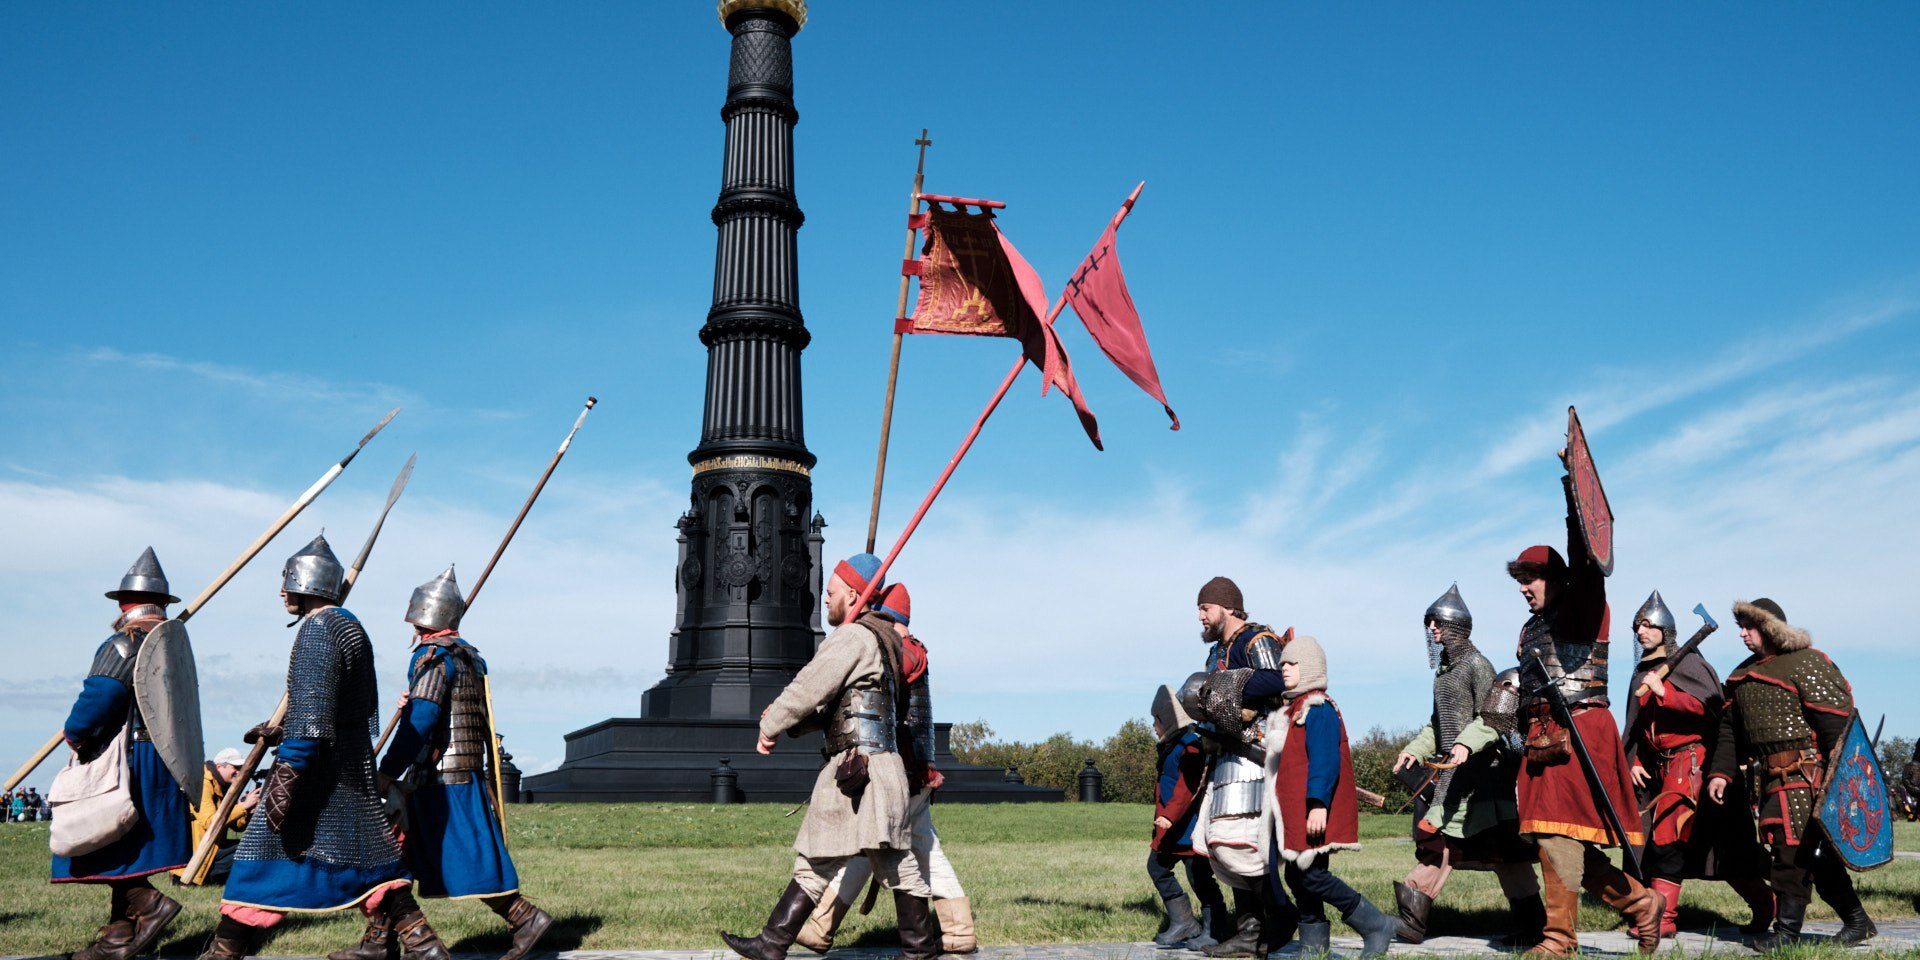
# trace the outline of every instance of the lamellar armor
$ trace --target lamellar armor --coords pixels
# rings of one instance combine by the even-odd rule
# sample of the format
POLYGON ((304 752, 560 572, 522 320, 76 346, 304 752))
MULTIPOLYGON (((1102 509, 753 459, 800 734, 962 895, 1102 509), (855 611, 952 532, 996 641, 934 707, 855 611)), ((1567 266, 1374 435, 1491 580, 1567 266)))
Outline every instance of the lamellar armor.
MULTIPOLYGON (((1560 639, 1555 636, 1555 618, 1549 613, 1534 614, 1522 629, 1519 647, 1521 663, 1537 657, 1549 681, 1559 688, 1569 707, 1608 706, 1607 685, 1607 655, 1609 644, 1560 639)), ((1529 690, 1529 702, 1538 702, 1539 696, 1529 690)))
POLYGON ((900 652, 898 642, 889 642, 894 635, 892 623, 870 613, 858 622, 876 638, 882 652, 882 667, 874 685, 869 687, 850 686, 843 691, 840 699, 827 718, 824 753, 830 757, 853 748, 866 755, 899 753, 901 722, 898 692, 901 679, 898 670, 900 652))
POLYGON ((467 783, 487 768, 493 730, 486 688, 486 663, 473 646, 451 637, 422 642, 427 651, 416 658, 409 697, 435 703, 441 708, 441 719, 413 768, 415 777, 423 777, 429 765, 441 783, 467 783))
POLYGON ((349 869, 381 867, 398 861, 401 851, 388 827, 376 786, 372 741, 378 730, 376 678, 371 644, 359 620, 339 607, 325 607, 306 616, 299 625, 288 667, 288 710, 282 726, 286 740, 309 739, 323 744, 296 778, 281 776, 281 763, 269 777, 269 789, 280 778, 295 784, 283 799, 288 803, 275 831, 267 816, 252 817, 238 847, 237 858, 244 860, 284 861, 299 857, 349 869))
POLYGON ((933 763, 936 747, 936 736, 930 697, 930 683, 927 669, 923 669, 918 677, 908 685, 907 728, 912 739, 915 761, 923 766, 933 763))

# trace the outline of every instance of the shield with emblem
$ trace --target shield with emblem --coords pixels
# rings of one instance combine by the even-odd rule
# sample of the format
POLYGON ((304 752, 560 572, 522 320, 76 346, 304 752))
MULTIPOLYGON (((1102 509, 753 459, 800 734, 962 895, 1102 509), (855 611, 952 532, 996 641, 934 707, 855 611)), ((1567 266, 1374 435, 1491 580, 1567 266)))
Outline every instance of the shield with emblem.
POLYGON ((199 803, 204 758, 202 724, 196 664, 184 622, 170 618, 147 635, 138 652, 133 671, 133 690, 150 738, 165 767, 193 806, 199 803))
POLYGON ((1574 490, 1577 515, 1591 558, 1604 575, 1610 575, 1614 566, 1613 543, 1613 516, 1582 427, 1574 408, 1570 406, 1566 447, 1566 464, 1574 490))
POLYGON ((1850 722, 1847 733, 1828 764, 1830 773, 1818 810, 1818 817, 1831 842, 1831 848, 1848 868, 1857 871, 1871 870, 1890 862, 1893 856, 1893 815, 1890 808, 1888 786, 1875 750, 1857 712, 1850 722))

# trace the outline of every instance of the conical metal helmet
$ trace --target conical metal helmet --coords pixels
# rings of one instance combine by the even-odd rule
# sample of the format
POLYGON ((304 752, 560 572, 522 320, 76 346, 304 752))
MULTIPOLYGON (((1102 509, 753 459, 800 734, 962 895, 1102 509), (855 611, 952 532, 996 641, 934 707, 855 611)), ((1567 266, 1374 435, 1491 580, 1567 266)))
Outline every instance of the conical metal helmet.
POLYGON ((1677 622, 1673 614, 1664 602, 1658 590, 1655 590, 1637 611, 1632 624, 1636 626, 1643 622, 1662 630, 1670 636, 1677 630, 1677 622))
POLYGON ((1422 622, 1436 621, 1453 624, 1470 629, 1472 625, 1472 616, 1455 584, 1428 607, 1422 622))
POLYGON ((149 545, 122 578, 118 588, 105 594, 107 598, 118 601, 126 599, 125 594, 152 594, 166 596, 166 603, 179 603, 179 598, 170 594, 170 586, 153 549, 149 545))
POLYGON ((454 565, 450 565, 443 573, 416 588, 410 598, 405 621, 430 632, 445 630, 457 624, 465 609, 465 603, 455 577, 454 565))
POLYGON ((287 592, 317 596, 337 603, 342 597, 346 571, 326 541, 323 532, 307 545, 287 560, 283 568, 283 589, 287 592))

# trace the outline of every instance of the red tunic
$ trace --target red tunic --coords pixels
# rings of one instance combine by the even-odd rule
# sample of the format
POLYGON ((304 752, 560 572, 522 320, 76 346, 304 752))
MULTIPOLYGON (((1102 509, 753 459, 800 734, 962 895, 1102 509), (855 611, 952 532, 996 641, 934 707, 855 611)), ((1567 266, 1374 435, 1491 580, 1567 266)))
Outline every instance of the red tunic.
POLYGON ((1639 698, 1639 740, 1647 749, 1642 758, 1658 781, 1657 792, 1651 800, 1652 842, 1656 847, 1683 843, 1690 839, 1708 762, 1706 738, 1717 721, 1699 699, 1676 686, 1669 678, 1659 696, 1650 691, 1639 698))
MULTIPOLYGON (((1302 855, 1344 849, 1358 849, 1358 811, 1353 768, 1344 722, 1334 702, 1320 693, 1303 695, 1285 707, 1273 728, 1278 738, 1279 761, 1270 778, 1276 797, 1274 833, 1281 841, 1282 856, 1289 861, 1301 860, 1302 855), (1304 725, 1306 712, 1318 703, 1325 703, 1339 722, 1339 774, 1327 812, 1327 830, 1319 844, 1309 843, 1307 832, 1309 753, 1304 725)), ((1271 736, 1268 741, 1270 750, 1274 742, 1271 736)))
MULTIPOLYGON (((1518 779, 1517 799, 1521 820, 1519 828, 1522 833, 1558 835, 1607 846, 1618 846, 1618 841, 1610 837, 1606 822, 1595 802, 1577 758, 1570 756, 1551 765, 1525 761, 1518 779)), ((1610 711, 1598 705, 1574 709, 1573 718, 1630 843, 1638 847, 1645 842, 1619 735, 1610 711)), ((1531 709, 1528 733, 1529 738, 1548 728, 1558 729, 1544 714, 1544 704, 1531 709)))

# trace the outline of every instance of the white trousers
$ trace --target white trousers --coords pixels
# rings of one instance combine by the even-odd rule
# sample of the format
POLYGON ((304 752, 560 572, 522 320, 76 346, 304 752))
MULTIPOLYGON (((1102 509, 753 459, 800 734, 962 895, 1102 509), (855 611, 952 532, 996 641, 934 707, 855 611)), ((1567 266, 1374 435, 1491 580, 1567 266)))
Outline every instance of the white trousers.
MULTIPOLYGON (((923 790, 912 798, 909 805, 911 845, 906 861, 900 865, 897 883, 883 873, 881 880, 882 886, 890 890, 899 889, 916 896, 946 899, 965 897, 966 893, 942 847, 931 814, 931 792, 923 790)), ((826 875, 819 890, 807 888, 818 902, 824 902, 823 893, 850 904, 862 893, 872 873, 872 864, 867 857, 839 858, 837 869, 826 875)))

